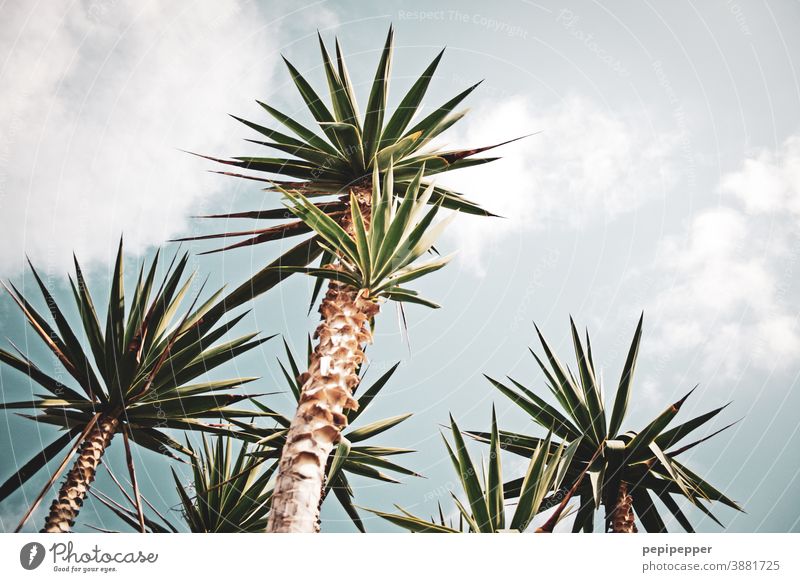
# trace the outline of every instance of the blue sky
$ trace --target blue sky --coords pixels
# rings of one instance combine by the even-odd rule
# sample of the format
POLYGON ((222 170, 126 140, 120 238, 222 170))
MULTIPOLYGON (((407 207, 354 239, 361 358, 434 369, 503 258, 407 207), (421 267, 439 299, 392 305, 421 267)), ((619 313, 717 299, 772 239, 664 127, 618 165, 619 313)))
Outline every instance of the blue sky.
MULTIPOLYGON (((427 478, 404 479, 401 485, 358 483, 358 504, 388 510, 394 502, 422 515, 434 511, 437 499, 455 480, 438 433, 450 411, 464 428, 485 428, 494 402, 503 428, 537 430, 481 377, 510 375, 545 390, 526 347, 534 345, 533 320, 565 358, 569 358, 568 315, 589 328, 607 387, 615 385, 639 312, 645 310, 645 332, 628 427, 635 430, 694 385, 701 385, 681 413, 687 417, 733 401, 716 426, 744 418, 722 437, 690 452, 686 460, 745 506, 746 514, 718 511, 728 531, 797 531, 800 527, 800 438, 797 427, 800 332, 797 319, 800 195, 800 87, 792 56, 799 54, 800 7, 795 3, 693 2, 607 4, 595 2, 436 3, 411 2, 261 3, 230 0, 211 4, 102 2, 8 3, 0 6, 0 215, 4 232, 0 275, 28 288, 33 283, 23 269, 25 253, 48 274, 51 287, 62 297, 73 250, 91 267, 91 282, 100 294, 121 231, 134 263, 171 237, 220 229, 190 215, 256 208, 273 200, 252 185, 207 173, 210 164, 188 157, 180 148, 225 156, 253 151, 241 139, 250 135, 228 113, 263 121, 256 97, 302 116, 301 101, 279 59, 283 53, 319 87, 323 82, 314 35, 340 36, 363 101, 389 23, 397 29, 392 91, 395 101, 443 45, 448 49, 426 103, 432 107, 477 80, 486 79, 467 104, 472 111, 445 140, 450 145, 476 146, 530 133, 536 134, 499 150, 504 160, 442 178, 506 218, 491 220, 458 217, 443 245, 459 252, 456 262, 419 284, 425 294, 443 305, 442 310, 408 309, 410 346, 401 338, 393 305, 384 307, 370 355, 374 372, 403 361, 393 381, 368 414, 373 418, 414 411, 413 417, 382 440, 419 450, 406 462, 427 478)), ((295 277, 256 301, 240 329, 284 334, 300 350, 316 320, 305 315, 311 283, 295 277)), ((278 245, 194 258, 192 264, 215 284, 236 284, 279 253, 278 245)), ((0 423, 0 466, 4 477, 50 433, 10 415, 0 423)), ((275 359, 281 346, 274 340, 236 363, 237 372, 264 376, 252 391, 267 392, 281 382, 275 359)), ((7 297, 0 300, 3 334, 48 362, 7 297)), ((178 501, 164 480, 166 464, 144 453, 145 494, 169 507, 178 501)), ((30 386, 6 369, 0 377, 5 399, 29 395, 30 386)), ((20 493, 0 507, 3 530, 13 528, 26 501, 20 493)), ((342 512, 331 502, 323 510, 326 531, 350 531, 342 512)), ((88 506, 81 523, 112 523, 88 506)), ((385 522, 368 520, 368 530, 392 530, 385 522)), ((696 515, 701 530, 720 529, 696 515)), ((509 457, 507 471, 523 470, 509 457)), ((34 496, 41 480, 23 493, 34 496)))

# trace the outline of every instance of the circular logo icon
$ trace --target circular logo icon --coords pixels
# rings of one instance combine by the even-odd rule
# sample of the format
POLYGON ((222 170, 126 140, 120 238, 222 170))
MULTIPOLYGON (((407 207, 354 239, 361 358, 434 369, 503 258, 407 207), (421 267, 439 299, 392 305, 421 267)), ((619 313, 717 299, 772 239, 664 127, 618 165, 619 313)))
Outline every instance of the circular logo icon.
POLYGON ((33 570, 40 566, 45 557, 45 549, 43 545, 37 542, 30 542, 23 546, 20 552, 20 562, 23 568, 27 570, 33 570))

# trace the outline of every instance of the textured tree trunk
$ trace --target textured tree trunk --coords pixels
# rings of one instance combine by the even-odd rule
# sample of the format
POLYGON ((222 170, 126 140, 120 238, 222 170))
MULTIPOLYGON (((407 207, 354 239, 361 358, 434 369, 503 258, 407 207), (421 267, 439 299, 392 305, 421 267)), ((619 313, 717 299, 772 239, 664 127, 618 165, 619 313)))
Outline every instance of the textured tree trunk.
POLYGON ((611 533, 637 533, 637 529, 635 523, 633 507, 632 506, 633 500, 631 496, 628 492, 628 483, 624 481, 620 481, 616 503, 613 509, 610 517, 611 533))
POLYGON ((363 296, 362 292, 346 285, 332 281, 320 307, 321 321, 315 333, 318 342, 311 356, 309 371, 300 376, 302 386, 300 400, 296 413, 290 425, 280 462, 267 530, 271 532, 311 533, 319 530, 319 512, 324 482, 327 460, 347 421, 343 411, 359 406, 353 397, 353 390, 358 383, 357 368, 365 359, 363 346, 373 341, 369 323, 379 309, 378 304, 363 296))
MULTIPOLYGON (((377 314, 379 307, 375 302, 361 296, 358 290, 332 280, 320 307, 321 321, 315 333, 318 342, 312 355, 308 372, 301 375, 301 399, 291 424, 281 456, 267 529, 268 532, 318 533, 320 528, 319 516, 325 492, 325 474, 328 458, 346 423, 345 410, 358 408, 352 394, 359 382, 357 371, 359 364, 365 360, 363 346, 371 342, 370 320, 377 314)), ((371 186, 356 185, 352 189, 368 229, 371 217, 371 186)), ((348 211, 339 221, 345 231, 354 236, 352 221, 348 211)), ((340 199, 349 206, 349 193, 340 199)))
POLYGON ((95 477, 97 468, 106 449, 110 443, 119 425, 119 419, 110 415, 99 418, 95 426, 87 436, 80 449, 77 459, 62 485, 56 498, 51 505, 42 533, 68 533, 74 524, 95 477))

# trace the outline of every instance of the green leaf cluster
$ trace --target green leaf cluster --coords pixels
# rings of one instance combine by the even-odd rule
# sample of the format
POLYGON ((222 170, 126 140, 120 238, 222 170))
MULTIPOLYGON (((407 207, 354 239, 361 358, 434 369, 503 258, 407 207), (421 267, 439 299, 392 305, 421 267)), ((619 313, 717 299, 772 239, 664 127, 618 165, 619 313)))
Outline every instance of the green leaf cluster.
MULTIPOLYGON (((545 378, 545 382, 558 407, 551 405, 531 389, 511 378, 505 383, 486 376, 493 386, 517 405, 536 423, 550 431, 564 443, 580 438, 580 444, 566 473, 568 481, 577 477, 588 466, 588 481, 584 480, 578 492, 581 502, 573 527, 574 531, 593 532, 595 511, 613 508, 621 480, 628 483, 636 515, 648 532, 666 532, 666 522, 654 500, 660 500, 675 520, 688 532, 695 531, 675 498, 686 500, 719 524, 707 506, 712 500, 740 511, 738 505, 678 460, 681 454, 729 428, 730 424, 706 436, 679 446, 686 438, 715 417, 728 405, 722 406, 670 428, 682 406, 693 390, 667 408, 638 431, 622 431, 631 395, 644 319, 640 317, 625 361, 609 415, 605 407, 602 388, 597 376, 588 332, 583 341, 572 319, 570 325, 577 365, 575 371, 562 362, 537 328, 537 332, 544 354, 543 358, 531 351, 545 378), (603 453, 594 459, 598 447, 603 453)), ((503 433, 500 443, 503 449, 528 458, 546 439, 517 433, 503 433)), ((506 492, 517 497, 523 487, 520 479, 505 483, 506 492)), ((468 431, 470 436, 488 443, 491 437, 484 432, 468 431)))
POLYGON ((299 192, 284 191, 288 208, 323 239, 319 244, 329 256, 338 259, 335 264, 323 265, 317 268, 282 265, 274 268, 286 272, 299 272, 323 279, 339 281, 359 290, 365 290, 368 297, 376 299, 382 297, 401 302, 417 303, 434 308, 438 306, 404 285, 445 266, 453 256, 438 257, 418 264, 417 260, 432 250, 436 241, 455 215, 450 215, 447 219, 433 223, 442 204, 425 209, 433 192, 433 185, 421 190, 422 170, 408 186, 404 196, 398 200, 392 193, 392 164, 382 180, 377 170, 373 177, 371 214, 368 228, 366 219, 352 192, 349 211, 351 215, 354 234, 350 235, 341 225, 321 211, 299 192))
POLYGON ((191 455, 191 451, 170 436, 165 429, 191 430, 221 434, 231 432, 224 424, 207 422, 211 419, 229 420, 261 413, 234 405, 250 399, 253 395, 228 392, 257 378, 241 377, 211 381, 203 379, 210 371, 269 340, 250 333, 228 340, 229 332, 245 315, 219 322, 226 309, 217 309, 217 315, 210 315, 223 290, 202 301, 203 284, 186 306, 186 298, 192 290, 194 275, 185 276, 189 254, 174 257, 160 276, 158 252, 150 263, 141 265, 131 299, 127 300, 123 282, 123 245, 119 244, 103 325, 77 259, 75 263, 75 278, 69 279, 80 322, 71 323, 32 264, 31 269, 50 316, 38 312, 31 300, 12 284, 5 287, 38 337, 68 373, 69 385, 50 375, 19 350, 0 349, 0 361, 28 377, 43 393, 34 393, 30 400, 0 403, 0 410, 34 411, 20 414, 37 422, 57 427, 64 433, 50 443, 0 486, 0 501, 8 497, 61 452, 101 413, 118 417, 125 432, 140 446, 173 458, 178 453, 191 455))
POLYGON ((552 497, 561 486, 579 445, 579 440, 567 445, 563 443, 554 446, 550 434, 532 451, 529 464, 521 485, 516 506, 511 515, 507 515, 501 458, 503 437, 498 429, 496 415, 493 409, 489 442, 490 448, 487 472, 485 465, 481 465, 481 475, 469 454, 461 431, 451 416, 450 422, 453 444, 443 437, 448 455, 459 478, 465 503, 453 492, 449 492, 458 511, 458 520, 447 518, 439 504, 439 515, 428 520, 414 515, 400 507, 396 506, 400 513, 394 514, 373 510, 369 510, 382 518, 411 532, 428 533, 455 533, 459 532, 492 533, 513 531, 522 532, 527 529, 536 515, 545 509, 553 506, 552 497))

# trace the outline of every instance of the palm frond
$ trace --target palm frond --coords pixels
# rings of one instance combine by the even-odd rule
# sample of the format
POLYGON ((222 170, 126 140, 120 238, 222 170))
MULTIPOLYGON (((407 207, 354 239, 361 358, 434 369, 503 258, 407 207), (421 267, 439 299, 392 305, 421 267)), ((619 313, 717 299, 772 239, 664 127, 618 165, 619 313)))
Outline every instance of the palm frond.
MULTIPOLYGON (((532 451, 531 460, 522 482, 517 504, 512 514, 508 516, 504 496, 502 465, 500 456, 502 439, 493 408, 490 438, 489 473, 481 477, 467 451, 462 432, 451 416, 450 421, 453 445, 444 437, 445 447, 458 477, 466 504, 462 502, 455 492, 450 492, 458 513, 458 523, 452 518, 448 520, 439 505, 439 516, 428 520, 414 515, 398 506, 399 515, 375 510, 368 510, 374 514, 411 532, 455 533, 459 532, 490 533, 505 531, 525 531, 538 513, 554 506, 547 498, 560 490, 578 447, 579 440, 569 445, 560 444, 554 451, 551 447, 551 433, 532 451)), ((562 516, 560 511, 553 519, 557 520, 562 516)))
POLYGON ((443 268, 453 256, 440 257, 417 263, 422 256, 429 252, 454 215, 434 224, 441 203, 425 209, 433 193, 433 186, 421 189, 422 169, 409 185, 404 197, 398 200, 385 184, 392 181, 393 174, 391 165, 384 178, 376 170, 373 175, 371 220, 369 226, 352 192, 350 208, 354 235, 350 235, 340 224, 318 208, 299 192, 284 190, 288 209, 321 238, 321 248, 339 259, 339 263, 324 265, 318 268, 286 265, 274 266, 274 270, 282 272, 300 272, 314 277, 338 281, 366 292, 366 296, 433 305, 403 285, 443 268))
MULTIPOLYGON (((188 485, 172 470, 173 479, 180 502, 179 510, 182 526, 164 516, 146 499, 142 510, 146 531, 155 533, 176 532, 182 529, 194 533, 220 533, 263 532, 266 526, 272 492, 271 478, 277 467, 277 462, 253 455, 262 448, 243 441, 238 444, 238 451, 234 452, 234 439, 227 436, 217 436, 212 445, 203 434, 201 449, 195 449, 187 441, 186 448, 190 453, 191 479, 188 485)), ((123 497, 123 501, 116 501, 110 496, 95 490, 92 495, 130 527, 139 530, 137 503, 127 492, 129 488, 114 479, 123 497)))

